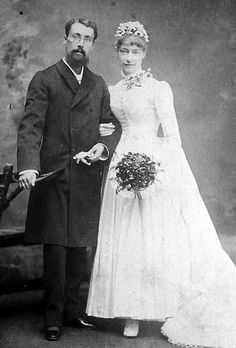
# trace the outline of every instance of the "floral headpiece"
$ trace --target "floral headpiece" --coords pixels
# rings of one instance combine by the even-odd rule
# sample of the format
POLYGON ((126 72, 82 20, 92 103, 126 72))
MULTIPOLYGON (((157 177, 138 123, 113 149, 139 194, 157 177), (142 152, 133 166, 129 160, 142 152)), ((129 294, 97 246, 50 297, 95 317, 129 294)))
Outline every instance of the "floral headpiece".
POLYGON ((147 42, 149 42, 149 36, 147 32, 144 28, 144 27, 140 22, 136 21, 134 22, 130 21, 125 23, 120 23, 116 31, 114 36, 118 38, 118 39, 125 35, 137 35, 144 39, 147 42))

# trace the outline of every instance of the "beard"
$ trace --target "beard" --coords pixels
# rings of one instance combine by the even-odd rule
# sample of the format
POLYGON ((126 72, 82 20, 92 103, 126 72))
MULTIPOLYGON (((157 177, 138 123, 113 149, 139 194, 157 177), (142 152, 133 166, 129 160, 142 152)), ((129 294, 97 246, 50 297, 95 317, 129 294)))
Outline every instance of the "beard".
POLYGON ((82 66, 87 65, 89 61, 89 57, 87 56, 85 50, 84 52, 83 48, 79 48, 71 51, 70 55, 68 55, 68 57, 71 63, 72 64, 76 66, 82 66))

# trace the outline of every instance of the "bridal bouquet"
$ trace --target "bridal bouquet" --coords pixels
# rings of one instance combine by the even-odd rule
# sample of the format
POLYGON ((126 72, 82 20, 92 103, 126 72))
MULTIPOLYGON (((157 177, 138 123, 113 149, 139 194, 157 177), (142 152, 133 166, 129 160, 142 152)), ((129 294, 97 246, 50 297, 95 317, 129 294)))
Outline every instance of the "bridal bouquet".
POLYGON ((120 191, 132 192, 135 197, 142 199, 141 191, 143 191, 150 187, 153 183, 155 179, 157 172, 161 170, 160 167, 160 163, 157 163, 151 160, 151 158, 144 154, 128 152, 128 154, 124 155, 120 161, 116 164, 115 168, 115 174, 114 178, 116 182, 116 191, 117 195, 120 191))

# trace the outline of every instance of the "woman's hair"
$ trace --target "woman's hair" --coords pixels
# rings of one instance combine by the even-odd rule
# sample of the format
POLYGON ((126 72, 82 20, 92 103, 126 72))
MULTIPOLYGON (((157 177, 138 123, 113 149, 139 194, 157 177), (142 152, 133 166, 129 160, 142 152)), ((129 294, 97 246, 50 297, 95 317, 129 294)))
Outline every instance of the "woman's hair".
POLYGON ((129 41, 128 44, 131 45, 135 45, 143 49, 144 50, 146 50, 147 44, 149 41, 149 35, 142 24, 140 22, 136 21, 130 21, 128 22, 120 23, 114 35, 117 39, 116 46, 117 51, 125 41, 129 41))
POLYGON ((89 27, 93 29, 94 33, 94 41, 95 41, 98 35, 98 33, 97 26, 95 22, 84 19, 74 18, 67 22, 65 26, 65 34, 67 38, 70 32, 71 26, 75 23, 80 23, 87 27, 89 27))
POLYGON ((123 43, 126 43, 130 45, 131 46, 136 46, 144 50, 145 51, 147 47, 147 45, 146 41, 142 38, 138 36, 134 35, 125 35, 120 38, 118 38, 115 46, 117 51, 119 50, 123 43))

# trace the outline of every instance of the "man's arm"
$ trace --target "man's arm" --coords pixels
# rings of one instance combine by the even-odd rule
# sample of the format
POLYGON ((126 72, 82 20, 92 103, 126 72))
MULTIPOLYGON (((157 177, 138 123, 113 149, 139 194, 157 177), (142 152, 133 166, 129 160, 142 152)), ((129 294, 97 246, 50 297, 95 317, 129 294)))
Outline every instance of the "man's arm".
POLYGON ((27 94, 24 113, 19 125, 17 136, 17 164, 20 175, 19 182, 21 187, 28 188, 35 185, 36 177, 40 170, 40 149, 45 121, 45 117, 48 105, 48 95, 44 80, 41 72, 38 72, 33 78, 29 86, 27 94))
POLYGON ((106 136, 99 136, 98 141, 88 152, 81 152, 74 156, 74 158, 78 164, 81 161, 88 165, 89 165, 93 162, 100 160, 106 160, 111 157, 115 149, 120 137, 121 133, 121 129, 120 125, 118 121, 113 114, 110 108, 110 95, 106 84, 104 80, 102 80, 102 100, 100 114, 100 123, 108 123, 112 122, 115 126, 115 130, 110 135, 106 136))
POLYGON ((27 94, 24 113, 19 125, 17 136, 17 167, 20 172, 25 170, 32 169, 40 171, 40 149, 43 133, 45 122, 45 118, 48 106, 48 95, 44 79, 42 73, 38 72, 33 78, 30 83, 27 94))
POLYGON ((110 95, 106 84, 104 80, 103 81, 103 94, 101 110, 100 123, 113 123, 115 127, 115 128, 114 132, 110 135, 106 136, 100 136, 98 140, 98 143, 100 143, 104 144, 107 148, 109 152, 109 157, 111 157, 113 153, 120 138, 121 132, 121 127, 119 122, 115 117, 111 110, 110 105, 110 95))

